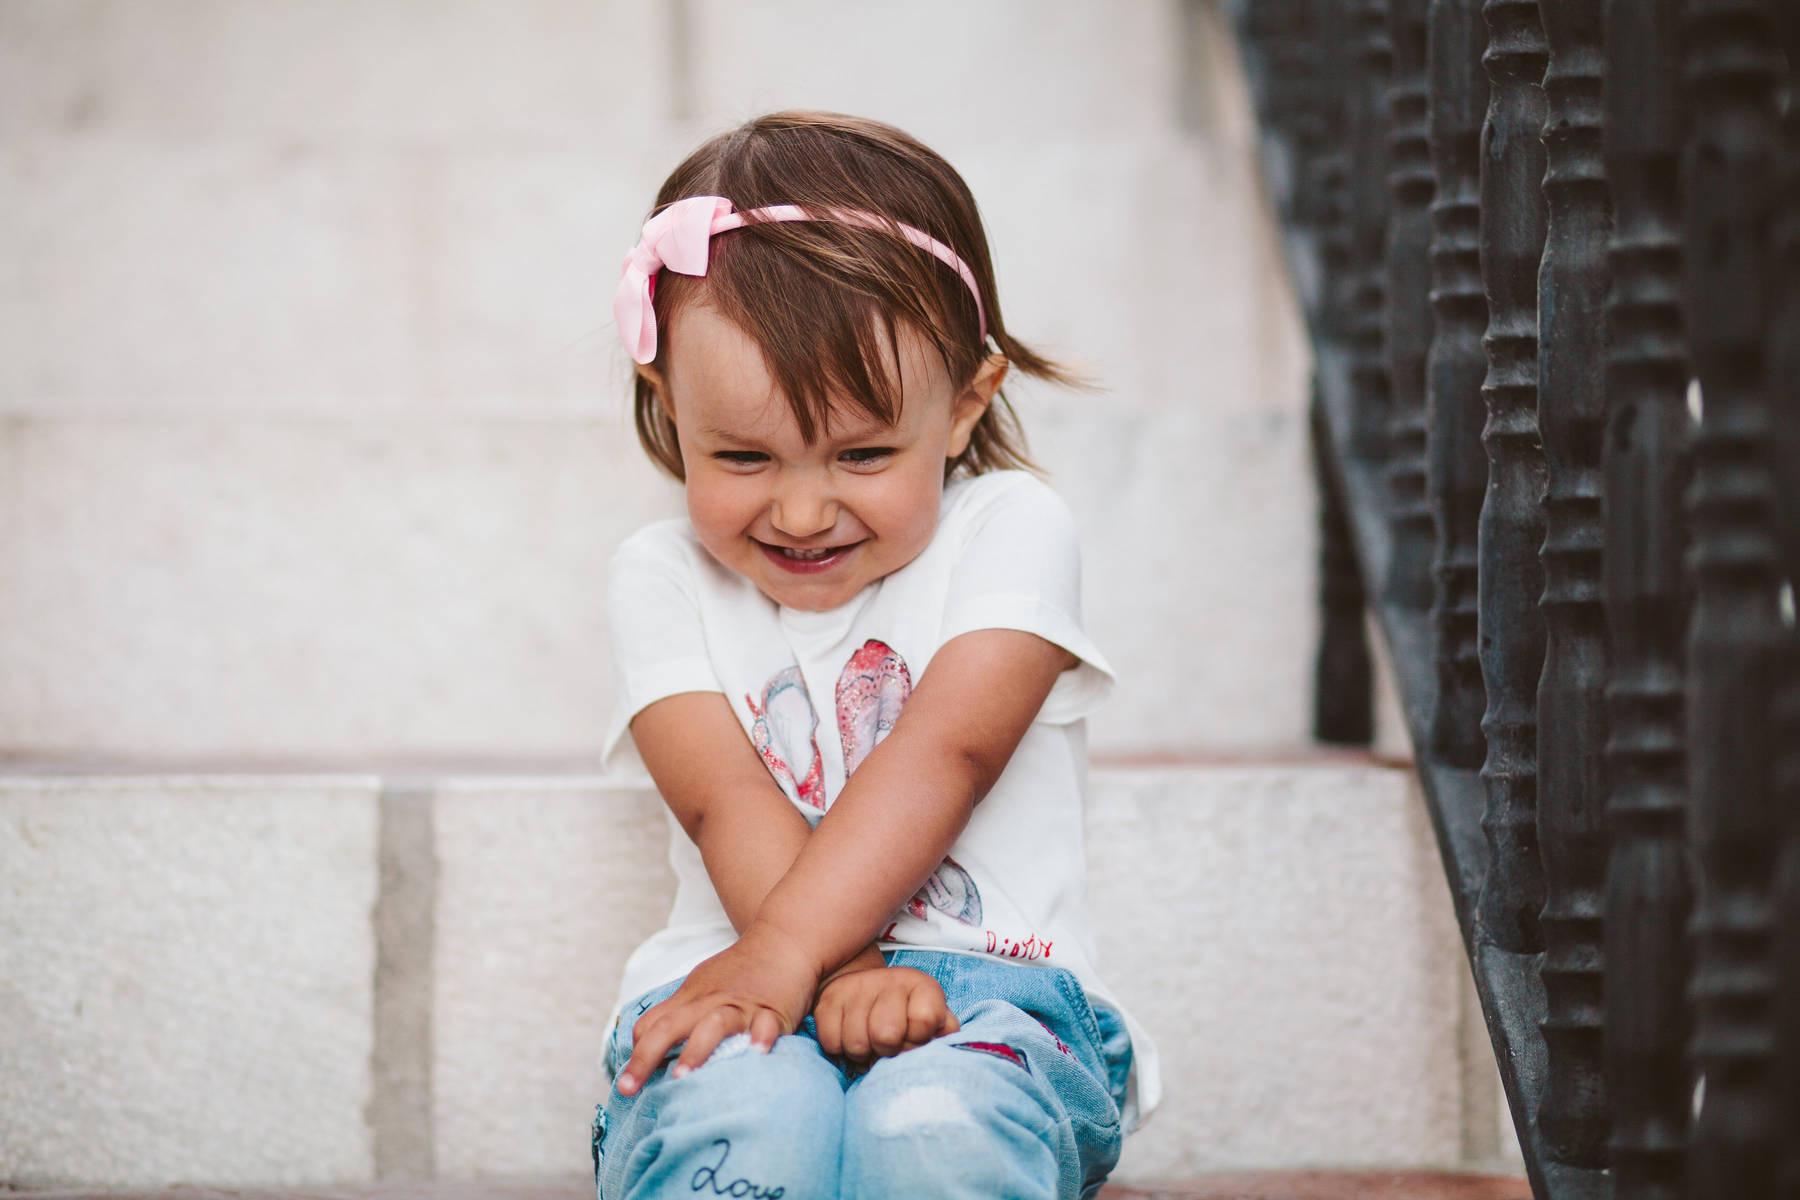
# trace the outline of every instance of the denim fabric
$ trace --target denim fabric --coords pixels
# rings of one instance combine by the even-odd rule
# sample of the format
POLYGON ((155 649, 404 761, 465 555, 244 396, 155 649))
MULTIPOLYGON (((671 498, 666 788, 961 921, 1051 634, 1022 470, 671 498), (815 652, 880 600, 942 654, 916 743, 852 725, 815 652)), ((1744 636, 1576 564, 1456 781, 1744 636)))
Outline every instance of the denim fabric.
MULTIPOLYGON (((1075 976, 1060 968, 1026 966, 975 955, 901 949, 887 955, 891 964, 916 968, 938 979, 961 1031, 862 1069, 821 1051, 811 1017, 767 1055, 753 1053, 746 1034, 726 1039, 700 1069, 677 1081, 661 1067, 631 1099, 612 1092, 595 1114, 593 1152, 599 1200, 740 1197, 753 1200, 914 1196, 1074 1200, 1095 1195, 1120 1154, 1120 1113, 1130 1061, 1129 1039, 1115 1010, 1092 1007, 1075 976)), ((636 1017, 676 989, 672 982, 628 1005, 608 1039, 607 1066, 614 1073, 628 1061, 636 1017)))

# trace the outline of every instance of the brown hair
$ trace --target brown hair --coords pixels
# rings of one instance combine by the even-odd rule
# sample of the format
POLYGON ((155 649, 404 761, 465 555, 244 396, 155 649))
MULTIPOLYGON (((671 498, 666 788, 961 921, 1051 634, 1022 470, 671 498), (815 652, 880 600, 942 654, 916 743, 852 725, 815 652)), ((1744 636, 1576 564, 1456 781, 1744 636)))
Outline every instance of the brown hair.
MULTIPOLYGON (((712 240, 706 277, 690 277, 665 269, 656 277, 653 303, 659 335, 655 368, 666 376, 672 316, 700 297, 757 343, 807 442, 830 427, 830 395, 846 395, 877 419, 891 425, 899 415, 897 328, 902 321, 916 329, 939 354, 956 388, 967 387, 986 356, 973 298, 957 272, 894 234, 828 220, 753 223, 712 240)), ((690 195, 726 196, 739 211, 784 203, 812 210, 839 207, 865 210, 924 231, 950 247, 968 264, 979 286, 990 336, 1015 368, 1036 377, 1077 385, 1077 376, 1008 335, 997 297, 988 247, 974 198, 958 173, 938 155, 904 132, 879 122, 832 113, 789 111, 764 115, 706 142, 676 168, 658 191, 655 212, 690 195)), ((996 396, 974 431, 967 450, 947 466, 946 476, 1014 467, 1032 468, 1016 416, 1002 394, 996 396)), ((635 382, 635 417, 640 440, 651 459, 678 479, 684 478, 676 431, 643 374, 635 382)))

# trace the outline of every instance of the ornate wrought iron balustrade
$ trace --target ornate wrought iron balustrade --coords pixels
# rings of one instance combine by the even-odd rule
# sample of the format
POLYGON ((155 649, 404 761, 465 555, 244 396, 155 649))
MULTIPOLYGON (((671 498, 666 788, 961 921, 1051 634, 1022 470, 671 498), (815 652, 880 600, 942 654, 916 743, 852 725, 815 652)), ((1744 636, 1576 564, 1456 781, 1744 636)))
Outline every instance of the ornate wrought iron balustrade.
POLYGON ((1319 736, 1334 741, 1367 739, 1366 665, 1357 607, 1373 605, 1395 666, 1425 795, 1533 1189, 1540 1198, 1800 1200, 1800 644, 1793 611, 1800 558, 1800 0, 1237 0, 1246 65, 1256 93, 1268 179, 1315 351, 1315 421, 1326 569, 1319 736))

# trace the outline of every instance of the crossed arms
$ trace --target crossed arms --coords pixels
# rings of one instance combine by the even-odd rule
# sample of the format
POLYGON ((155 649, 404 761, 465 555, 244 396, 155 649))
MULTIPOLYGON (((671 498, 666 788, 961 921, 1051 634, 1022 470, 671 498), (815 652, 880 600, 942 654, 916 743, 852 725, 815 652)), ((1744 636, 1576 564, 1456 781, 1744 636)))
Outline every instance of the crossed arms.
POLYGON ((1061 673, 1078 661, 1067 650, 1033 634, 990 628, 956 636, 937 651, 887 737, 871 751, 814 830, 775 784, 721 693, 685 692, 648 704, 631 721, 633 739, 664 800, 700 852, 711 881, 739 937, 737 943, 695 967, 676 993, 638 1018, 633 1054, 615 1081, 622 1094, 634 1094, 674 1046, 686 1040, 672 1073, 680 1075, 702 1064, 724 1037, 745 1032, 764 1050, 814 1012, 823 1049, 858 1059, 895 1053, 957 1028, 934 980, 917 972, 885 967, 874 936, 938 865, 1006 765, 1061 673))

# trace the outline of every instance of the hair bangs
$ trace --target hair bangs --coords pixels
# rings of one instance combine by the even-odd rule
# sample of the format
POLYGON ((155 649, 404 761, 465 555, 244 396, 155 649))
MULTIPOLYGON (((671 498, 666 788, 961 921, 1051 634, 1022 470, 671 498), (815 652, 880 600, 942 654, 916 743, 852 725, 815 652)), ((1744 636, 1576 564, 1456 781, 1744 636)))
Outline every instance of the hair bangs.
POLYGON ((669 285, 657 295, 658 324, 665 330, 687 304, 705 304, 743 331, 759 347, 774 384, 784 397, 807 443, 830 432, 834 405, 848 402, 887 426, 898 422, 901 407, 900 328, 910 325, 940 357, 955 386, 965 386, 981 361, 949 329, 977 320, 966 289, 955 274, 895 235, 827 221, 802 223, 756 222, 713 244, 705 278, 665 275, 669 285), (945 313, 944 308, 960 297, 968 311, 945 313), (951 277, 952 287, 945 287, 926 266, 951 277))

